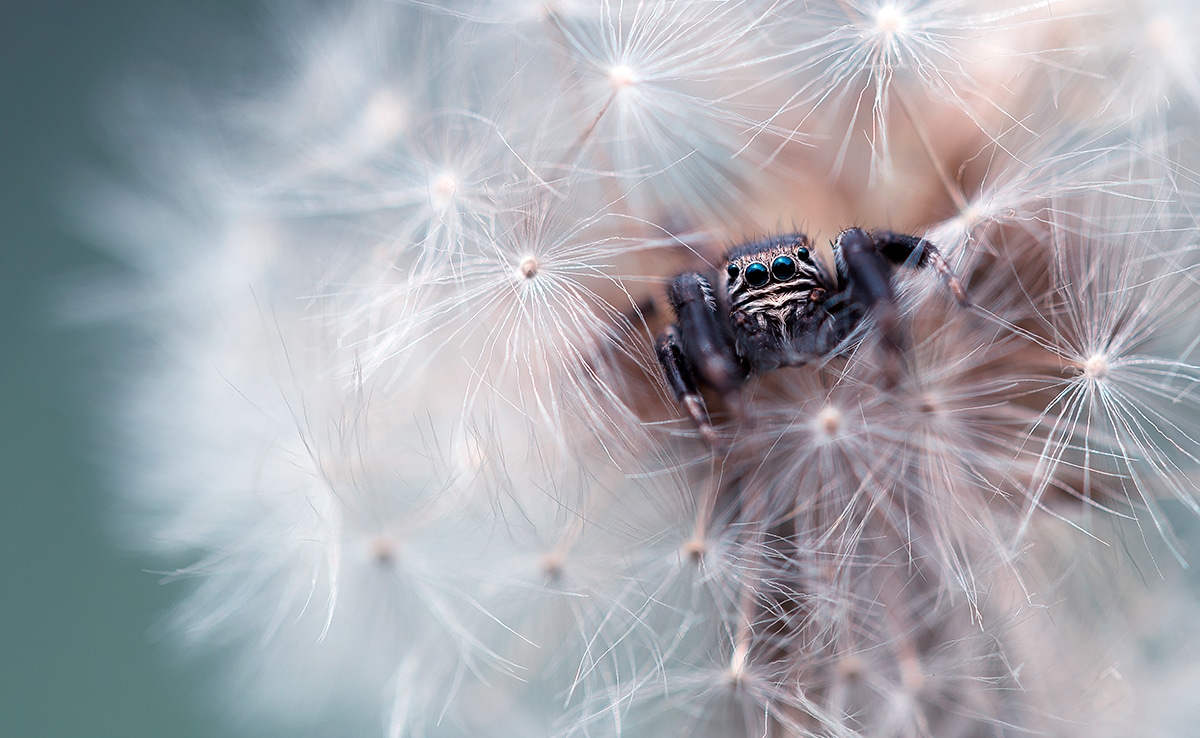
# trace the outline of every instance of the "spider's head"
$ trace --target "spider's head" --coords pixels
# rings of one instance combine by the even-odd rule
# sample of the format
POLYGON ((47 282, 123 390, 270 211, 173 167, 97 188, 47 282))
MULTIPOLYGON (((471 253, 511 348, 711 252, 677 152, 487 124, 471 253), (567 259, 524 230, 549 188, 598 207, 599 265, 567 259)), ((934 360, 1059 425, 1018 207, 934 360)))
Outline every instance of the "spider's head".
POLYGON ((799 233, 792 233, 751 242, 733 248, 726 255, 724 273, 720 278, 732 307, 740 307, 768 295, 796 299, 804 299, 812 289, 822 284, 821 272, 806 235, 799 233))

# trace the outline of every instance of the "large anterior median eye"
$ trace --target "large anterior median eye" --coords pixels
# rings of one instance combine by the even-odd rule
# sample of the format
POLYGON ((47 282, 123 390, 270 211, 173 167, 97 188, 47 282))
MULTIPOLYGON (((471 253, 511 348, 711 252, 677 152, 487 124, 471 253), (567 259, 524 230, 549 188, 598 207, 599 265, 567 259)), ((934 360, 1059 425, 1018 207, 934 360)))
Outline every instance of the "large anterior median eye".
POLYGON ((790 256, 779 256, 772 262, 771 271, 776 280, 785 281, 792 278, 796 272, 796 263, 790 256))
POLYGON ((768 269, 763 263, 754 262, 747 266, 745 270, 745 279, 748 284, 753 287, 760 287, 766 284, 770 278, 768 269))

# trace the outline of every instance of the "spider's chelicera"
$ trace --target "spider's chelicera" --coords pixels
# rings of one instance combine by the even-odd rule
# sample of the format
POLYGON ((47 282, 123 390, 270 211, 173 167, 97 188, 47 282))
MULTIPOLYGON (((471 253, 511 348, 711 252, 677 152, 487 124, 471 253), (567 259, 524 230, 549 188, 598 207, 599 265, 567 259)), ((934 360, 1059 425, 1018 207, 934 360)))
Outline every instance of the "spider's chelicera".
POLYGON ((738 245, 726 254, 724 268, 717 276, 715 290, 711 279, 694 271, 678 275, 669 282, 668 298, 677 319, 656 340, 656 353, 674 395, 712 446, 719 442, 699 387, 709 387, 728 402, 735 400, 749 374, 809 363, 847 349, 847 339, 868 313, 873 314, 885 350, 896 359, 904 343, 892 282, 893 267, 900 264, 919 269, 930 265, 939 271, 960 304, 968 304, 965 291, 937 249, 923 238, 889 231, 852 228, 842 231, 832 244, 835 266, 832 272, 813 254, 807 236, 797 232, 738 245))

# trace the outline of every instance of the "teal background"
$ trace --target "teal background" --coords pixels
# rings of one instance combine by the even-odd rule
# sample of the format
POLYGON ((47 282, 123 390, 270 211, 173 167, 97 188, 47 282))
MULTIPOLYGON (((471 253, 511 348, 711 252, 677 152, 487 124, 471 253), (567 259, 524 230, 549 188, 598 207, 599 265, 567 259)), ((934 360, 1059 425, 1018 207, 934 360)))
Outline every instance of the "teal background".
POLYGON ((230 726, 211 696, 214 677, 201 665, 177 658, 171 646, 152 634, 183 591, 179 585, 161 586, 150 562, 122 552, 113 522, 116 493, 99 452, 106 382, 120 370, 120 329, 70 326, 55 315, 54 296, 70 280, 96 272, 111 274, 120 267, 87 243, 70 223, 64 185, 86 170, 122 177, 121 153, 108 140, 100 121, 106 93, 116 82, 164 67, 183 71, 188 79, 228 76, 250 60, 230 49, 253 49, 261 18, 247 4, 230 2, 83 1, 6 2, 0 10, 0 506, 0 737, 222 737, 257 732, 230 726))

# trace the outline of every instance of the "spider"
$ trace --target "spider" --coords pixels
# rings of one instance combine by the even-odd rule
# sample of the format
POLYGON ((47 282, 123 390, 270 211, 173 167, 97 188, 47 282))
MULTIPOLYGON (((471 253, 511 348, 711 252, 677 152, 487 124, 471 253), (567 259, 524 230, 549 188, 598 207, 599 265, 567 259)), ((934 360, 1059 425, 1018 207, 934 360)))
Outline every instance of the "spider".
POLYGON ((697 272, 677 274, 669 283, 668 298, 677 320, 656 339, 655 349, 668 385, 710 446, 721 445, 699 389, 701 385, 712 389, 729 405, 737 405, 741 387, 752 372, 763 373, 781 367, 802 365, 846 351, 853 343, 847 340, 869 312, 873 315, 892 368, 885 368, 884 382, 893 385, 904 340, 892 283, 893 265, 936 268, 961 306, 970 306, 965 290, 935 246, 923 238, 884 230, 845 229, 832 243, 836 271, 832 272, 813 255, 807 235, 795 233, 765 238, 734 247, 723 257, 726 264, 714 290, 712 280, 697 272))

